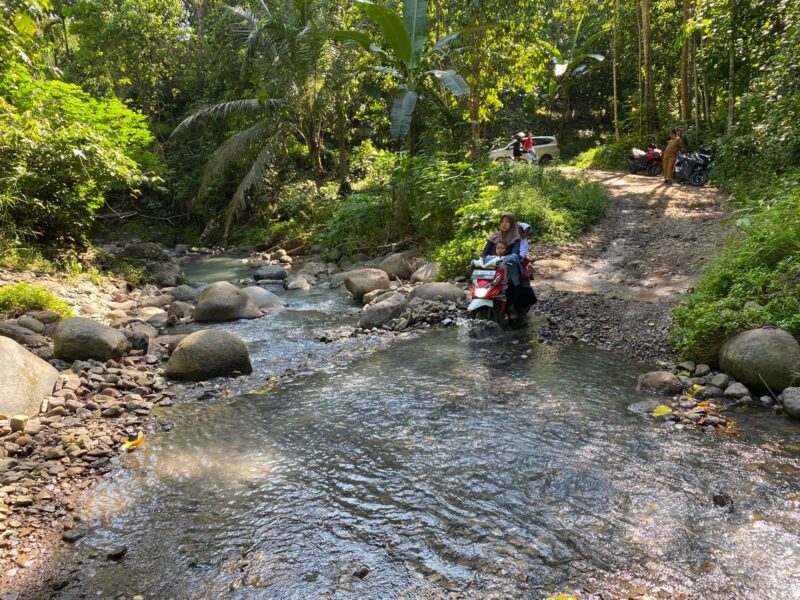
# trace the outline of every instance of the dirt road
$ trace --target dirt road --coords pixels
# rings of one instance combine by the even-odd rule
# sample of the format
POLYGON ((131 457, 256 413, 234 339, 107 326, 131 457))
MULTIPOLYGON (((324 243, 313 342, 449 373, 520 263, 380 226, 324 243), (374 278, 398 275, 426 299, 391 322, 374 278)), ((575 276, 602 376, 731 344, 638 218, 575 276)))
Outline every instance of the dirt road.
POLYGON ((725 242, 730 228, 723 222, 727 214, 721 205, 726 196, 711 188, 696 188, 686 185, 663 186, 659 178, 613 172, 569 170, 601 183, 609 191, 610 201, 607 217, 593 230, 578 242, 563 247, 537 243, 532 252, 535 270, 535 288, 540 301, 536 308, 550 318, 540 334, 546 339, 576 339, 603 347, 623 350, 641 359, 659 359, 669 357, 669 339, 670 314, 682 294, 692 289, 703 266, 725 242))

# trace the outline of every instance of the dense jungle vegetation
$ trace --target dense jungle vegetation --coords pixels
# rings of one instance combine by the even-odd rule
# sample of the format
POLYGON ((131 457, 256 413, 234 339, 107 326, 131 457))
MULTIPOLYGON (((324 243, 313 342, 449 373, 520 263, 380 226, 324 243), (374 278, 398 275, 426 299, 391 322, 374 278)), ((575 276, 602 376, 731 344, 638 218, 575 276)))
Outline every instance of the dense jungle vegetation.
POLYGON ((712 181, 731 194, 736 226, 732 241, 709 266, 696 292, 676 311, 676 345, 686 356, 709 357, 724 336, 740 327, 772 323, 800 335, 800 117, 800 4, 791 0, 604 0, 591 4, 570 0, 505 0, 372 2, 351 0, 0 0, 0 263, 80 269, 88 248, 106 236, 126 236, 196 244, 260 244, 298 249, 316 246, 331 257, 350 251, 386 251, 391 243, 418 243, 441 263, 444 277, 456 273, 504 209, 533 224, 534 236, 560 240, 579 234, 603 215, 606 200, 600 186, 564 176, 554 169, 488 163, 487 151, 520 130, 559 135, 563 158, 585 167, 623 169, 629 148, 665 138, 671 128, 682 124, 692 147, 706 146, 714 156, 712 181))

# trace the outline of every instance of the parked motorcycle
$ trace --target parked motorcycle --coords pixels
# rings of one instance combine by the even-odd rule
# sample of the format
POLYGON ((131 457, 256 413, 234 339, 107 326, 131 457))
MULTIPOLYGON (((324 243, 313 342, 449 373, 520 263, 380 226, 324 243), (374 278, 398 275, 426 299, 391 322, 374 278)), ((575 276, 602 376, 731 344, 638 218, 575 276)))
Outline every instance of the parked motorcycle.
MULTIPOLYGON (((490 320, 502 325, 506 322, 508 315, 507 293, 509 278, 509 265, 504 262, 501 257, 487 257, 485 260, 481 258, 472 261, 471 286, 472 300, 468 307, 468 312, 471 317, 479 319, 490 320)), ((522 317, 527 313, 530 307, 526 307, 521 311, 514 309, 518 312, 515 316, 522 317)))
POLYGON ((710 165, 712 158, 709 154, 700 151, 692 153, 685 153, 681 152, 676 159, 674 179, 679 182, 684 181, 694 186, 703 186, 708 181, 709 177, 710 165))
POLYGON ((663 172, 662 151, 654 144, 649 144, 645 150, 633 148, 628 158, 629 168, 631 173, 635 173, 639 171, 644 171, 651 176, 656 176, 663 172))

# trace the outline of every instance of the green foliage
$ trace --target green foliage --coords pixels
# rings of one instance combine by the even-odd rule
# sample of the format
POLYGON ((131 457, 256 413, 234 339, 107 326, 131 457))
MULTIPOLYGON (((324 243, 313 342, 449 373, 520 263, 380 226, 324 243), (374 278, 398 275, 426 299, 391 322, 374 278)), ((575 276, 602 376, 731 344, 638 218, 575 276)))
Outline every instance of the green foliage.
POLYGON ((642 148, 644 145, 634 137, 625 137, 618 142, 612 140, 598 141, 595 146, 579 154, 571 163, 575 167, 590 169, 621 170, 627 169, 627 158, 630 154, 631 149, 634 147, 642 148))
POLYGON ((0 315, 7 317, 14 317, 19 316, 30 310, 39 310, 44 309, 53 311, 65 318, 73 316, 72 308, 65 302, 41 286, 23 282, 16 284, 3 286, 0 290, 0 315))
POLYGON ((184 26, 186 15, 181 0, 77 0, 64 9, 64 17, 69 20, 69 30, 78 42, 70 50, 66 73, 71 79, 98 96, 114 95, 124 100, 130 100, 148 115, 160 115, 181 91, 178 76, 187 63, 192 32, 184 26))
POLYGON ((316 240, 333 256, 358 250, 368 250, 387 243, 393 214, 391 199, 387 193, 353 193, 339 204, 332 217, 321 229, 316 240))
POLYGON ((487 181, 498 181, 483 185, 477 195, 478 200, 461 206, 455 213, 454 239, 431 252, 431 257, 439 262, 441 276, 446 278, 462 274, 469 259, 479 255, 489 234, 497 229, 500 216, 507 211, 513 212, 519 222, 526 222, 531 225, 531 239, 562 241, 570 239, 584 232, 604 215, 608 198, 601 185, 586 180, 566 177, 558 172, 519 164, 486 165, 490 172, 487 181))
POLYGON ((694 294, 685 300, 674 312, 674 337, 677 348, 684 356, 712 362, 722 342, 730 335, 741 329, 772 325, 784 328, 796 335, 800 333, 800 220, 800 171, 785 178, 778 194, 762 207, 739 219, 736 235, 719 256, 707 266, 694 294))
POLYGON ((108 192, 160 181, 154 173, 142 170, 158 168, 158 160, 146 148, 152 140, 144 118, 114 99, 100 101, 91 98, 76 86, 57 81, 35 79, 20 65, 5 73, 0 82, 0 136, 5 146, 0 156, 0 236, 10 240, 21 237, 35 239, 40 242, 73 245, 84 245, 95 213, 103 204, 108 192))

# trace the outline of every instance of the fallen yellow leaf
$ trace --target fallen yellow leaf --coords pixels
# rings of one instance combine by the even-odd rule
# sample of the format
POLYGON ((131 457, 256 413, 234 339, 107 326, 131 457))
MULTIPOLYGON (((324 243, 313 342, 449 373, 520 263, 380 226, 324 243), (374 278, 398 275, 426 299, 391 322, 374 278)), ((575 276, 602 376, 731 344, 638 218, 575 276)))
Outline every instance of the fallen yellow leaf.
POLYGON ((673 412, 672 408, 666 405, 659 405, 653 410, 652 415, 654 417, 658 417, 667 415, 673 412))
POLYGON ((546 598, 546 600, 580 600, 579 596, 575 596, 570 594, 556 594, 558 595, 553 595, 546 598))
POLYGON ((144 436, 142 432, 138 432, 140 433, 136 439, 127 441, 122 444, 122 450, 130 451, 135 448, 143 444, 144 442, 144 436))

